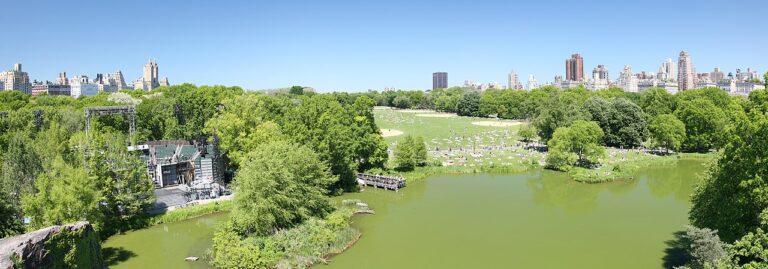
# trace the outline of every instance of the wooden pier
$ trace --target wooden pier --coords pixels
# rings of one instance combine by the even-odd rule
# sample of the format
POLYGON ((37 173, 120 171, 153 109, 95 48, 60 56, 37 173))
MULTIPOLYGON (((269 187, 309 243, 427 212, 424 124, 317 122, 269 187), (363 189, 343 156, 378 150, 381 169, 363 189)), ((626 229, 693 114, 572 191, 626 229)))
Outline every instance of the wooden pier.
POLYGON ((405 179, 400 176, 392 176, 374 175, 361 173, 357 173, 357 178, 358 184, 365 186, 373 186, 376 188, 382 188, 397 191, 401 188, 405 187, 406 183, 405 179))

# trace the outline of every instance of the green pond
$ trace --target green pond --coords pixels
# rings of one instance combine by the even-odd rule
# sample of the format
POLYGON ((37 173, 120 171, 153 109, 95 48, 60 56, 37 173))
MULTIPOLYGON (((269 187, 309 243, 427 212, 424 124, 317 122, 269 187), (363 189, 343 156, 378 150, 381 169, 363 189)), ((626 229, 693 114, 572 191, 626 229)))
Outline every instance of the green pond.
MULTIPOLYGON (((698 180, 696 176, 705 170, 704 163, 695 161, 679 161, 677 165, 647 169, 632 181, 601 184, 582 184, 571 181, 562 173, 538 170, 526 173, 503 175, 478 174, 433 176, 426 180, 412 184, 398 192, 368 188, 362 192, 344 195, 344 199, 357 198, 365 201, 376 211, 375 215, 356 216, 354 225, 363 232, 362 238, 350 249, 332 258, 332 263, 317 268, 665 268, 677 257, 668 254, 676 232, 683 230, 687 222, 687 212, 690 206, 689 197, 698 180)), ((129 253, 128 257, 115 260, 113 268, 186 268, 205 267, 204 262, 184 262, 185 256, 202 256, 210 244, 211 230, 215 222, 223 220, 226 215, 219 214, 151 228, 113 237, 104 246, 129 253)))

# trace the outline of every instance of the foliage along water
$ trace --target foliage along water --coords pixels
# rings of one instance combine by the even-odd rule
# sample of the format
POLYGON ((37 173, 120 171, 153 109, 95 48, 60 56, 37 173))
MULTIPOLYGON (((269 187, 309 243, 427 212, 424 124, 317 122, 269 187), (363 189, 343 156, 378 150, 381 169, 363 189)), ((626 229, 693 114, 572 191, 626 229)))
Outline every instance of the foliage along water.
MULTIPOLYGON (((674 233, 684 229, 690 204, 689 197, 697 181, 697 174, 704 172, 703 162, 679 161, 677 165, 646 169, 635 181, 600 184, 585 184, 573 182, 562 173, 538 170, 527 173, 508 175, 445 175, 414 183, 398 192, 368 189, 360 193, 346 194, 343 198, 356 198, 366 201, 377 213, 355 217, 355 226, 362 230, 363 236, 353 247, 333 258, 330 264, 317 267, 326 268, 663 268, 666 259, 675 258, 666 254, 674 233)), ((110 238, 104 247, 121 248, 134 254, 112 268, 165 268, 206 267, 203 262, 184 262, 185 256, 202 256, 209 245, 214 222, 224 220, 224 215, 218 214, 183 222, 159 226, 110 238)))

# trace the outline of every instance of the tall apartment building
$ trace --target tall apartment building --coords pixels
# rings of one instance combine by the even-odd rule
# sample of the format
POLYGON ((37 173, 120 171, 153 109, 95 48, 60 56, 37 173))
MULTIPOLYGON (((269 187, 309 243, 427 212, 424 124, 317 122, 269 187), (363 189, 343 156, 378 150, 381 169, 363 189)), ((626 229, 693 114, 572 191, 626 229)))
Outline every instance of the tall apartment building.
POLYGON ((59 76, 57 80, 57 84, 62 85, 69 85, 69 80, 67 77, 66 72, 61 72, 63 73, 59 73, 59 76))
POLYGON ((513 70, 508 74, 508 81, 507 88, 512 89, 522 89, 522 85, 520 81, 519 82, 519 77, 517 73, 513 70))
POLYGON ((2 82, 2 90, 9 91, 14 90, 19 91, 26 94, 31 94, 31 86, 28 74, 22 71, 22 66, 20 63, 16 63, 12 70, 5 71, 0 73, 0 82, 2 82))
POLYGON ((528 79, 527 86, 527 90, 531 90, 539 87, 539 85, 534 75, 530 74, 528 79))
POLYGON ((685 51, 681 51, 679 55, 678 64, 678 90, 682 91, 695 88, 695 84, 694 80, 696 76, 694 72, 693 65, 690 58, 689 54, 685 51))
POLYGON ((712 82, 717 83, 725 79, 724 73, 717 67, 715 67, 713 71, 709 73, 709 78, 712 82))
POLYGON ((639 88, 638 87, 639 80, 636 75, 633 74, 630 66, 626 64, 622 72, 621 72, 617 81, 617 86, 623 89, 627 92, 638 92, 639 88))
MULTIPOLYGON (((144 67, 143 72, 143 76, 134 82, 134 89, 141 89, 149 91, 158 87, 163 86, 169 86, 168 79, 167 77, 161 81, 159 78, 159 70, 158 65, 154 59, 150 59, 148 63, 144 67)), ((122 76, 122 74, 119 75, 122 76)))
POLYGON ((447 72, 437 72, 433 73, 433 84, 432 89, 441 89, 448 88, 448 76, 447 72))
POLYGON ((566 81, 581 81, 584 79, 583 64, 583 59, 581 55, 577 53, 578 54, 572 54, 570 59, 566 59, 566 81))
POLYGON ((672 81, 676 80, 677 75, 675 71, 675 66, 672 59, 668 58, 660 67, 658 72, 656 78, 662 81, 672 81))
POLYGON ((609 80, 609 73, 607 68, 603 65, 598 65, 597 67, 593 69, 593 79, 609 80))

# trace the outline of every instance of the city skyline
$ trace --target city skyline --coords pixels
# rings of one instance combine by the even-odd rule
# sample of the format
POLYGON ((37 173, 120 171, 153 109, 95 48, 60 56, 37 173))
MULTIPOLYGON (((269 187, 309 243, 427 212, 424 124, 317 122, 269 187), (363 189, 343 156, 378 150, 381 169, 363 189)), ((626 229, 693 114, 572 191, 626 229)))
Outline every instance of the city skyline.
POLYGON ((181 6, 178 1, 121 3, 84 1, 72 3, 26 1, 9 3, 9 9, 27 12, 12 12, 0 19, 5 24, 23 23, 27 34, 53 40, 80 40, 76 42, 5 42, 1 45, 0 65, 4 70, 16 63, 22 63, 31 80, 55 81, 59 72, 66 72, 71 75, 87 75, 122 70, 127 81, 131 81, 142 76, 140 67, 151 57, 163 63, 163 73, 177 83, 238 85, 248 89, 266 89, 300 85, 313 87, 319 91, 362 91, 390 87, 404 89, 428 89, 432 86, 427 77, 433 72, 444 71, 450 74, 448 86, 461 85, 463 81, 506 82, 509 71, 514 69, 521 79, 533 74, 542 83, 552 81, 554 76, 566 76, 561 62, 576 52, 584 57, 583 69, 589 70, 601 64, 615 75, 627 64, 635 71, 655 72, 667 58, 676 59, 680 51, 685 50, 691 55, 697 72, 709 72, 718 67, 726 73, 748 68, 763 73, 768 70, 767 55, 761 48, 766 38, 758 34, 740 37, 739 42, 711 42, 733 31, 725 22, 736 21, 747 27, 757 27, 759 11, 765 2, 748 1, 742 5, 705 5, 695 2, 669 3, 655 0, 633 8, 639 13, 653 14, 640 22, 606 23, 610 21, 626 21, 620 10, 630 8, 628 4, 609 2, 590 8, 574 3, 555 1, 531 3, 512 3, 485 1, 468 7, 457 3, 322 3, 283 2, 273 3, 228 2, 215 5, 196 3, 181 6), (121 34, 110 37, 111 31, 98 31, 105 26, 85 19, 92 10, 81 6, 97 6, 101 9, 116 11, 108 26, 121 34), (692 25, 707 23, 709 27, 692 27, 684 31, 662 31, 667 17, 691 20, 692 25), (566 15, 578 16, 586 31, 567 31, 563 26, 566 15), (56 22, 26 19, 29 12, 45 17, 61 13, 71 15, 71 19, 56 22), (723 16, 714 22, 706 21, 694 12, 678 13, 682 7, 699 13, 716 10, 723 16), (218 20, 189 20, 188 16, 199 15, 203 13, 218 20), (451 16, 462 14, 482 14, 483 20, 451 16), (508 9, 529 10, 514 16, 503 15, 508 9), (601 31, 587 31, 588 24, 601 24, 601 31), (137 19, 133 10, 143 10, 145 18, 137 19), (141 35, 142 39, 122 39, 141 35), (351 26, 348 21, 359 22, 351 26), (744 5, 756 7, 744 9, 744 5))

